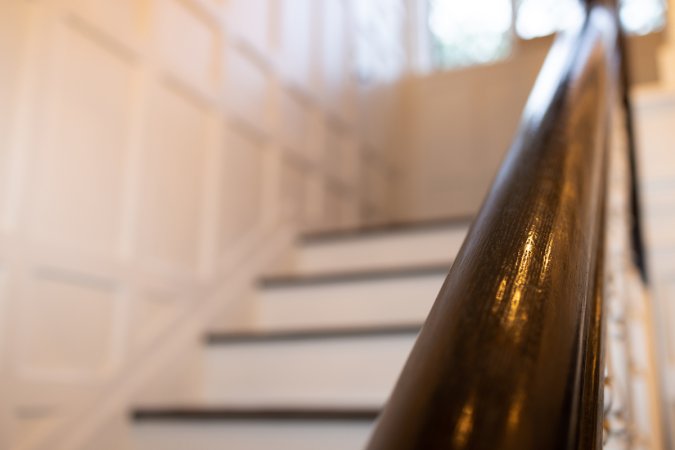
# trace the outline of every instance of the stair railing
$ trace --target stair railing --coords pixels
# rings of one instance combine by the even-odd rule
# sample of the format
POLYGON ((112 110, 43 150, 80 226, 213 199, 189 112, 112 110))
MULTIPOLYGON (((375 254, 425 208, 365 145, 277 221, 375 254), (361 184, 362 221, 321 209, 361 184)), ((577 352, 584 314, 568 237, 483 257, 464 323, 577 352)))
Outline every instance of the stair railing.
MULTIPOLYGON (((497 449, 527 450, 598 449, 618 435, 629 449, 637 438, 637 431, 613 429, 610 415, 626 413, 616 411, 619 395, 610 389, 605 350, 612 346, 607 337, 608 287, 608 276, 607 246, 609 182, 610 155, 621 147, 627 160, 629 209, 624 217, 633 233, 628 247, 634 271, 646 279, 638 217, 634 144, 627 99, 627 82, 622 37, 614 4, 589 0, 584 22, 575 30, 557 37, 528 101, 516 139, 504 161, 428 317, 392 395, 378 421, 368 448, 372 450, 497 449), (621 133, 627 145, 619 145, 621 133)), ((664 448, 665 428, 655 423, 649 449, 664 448)))

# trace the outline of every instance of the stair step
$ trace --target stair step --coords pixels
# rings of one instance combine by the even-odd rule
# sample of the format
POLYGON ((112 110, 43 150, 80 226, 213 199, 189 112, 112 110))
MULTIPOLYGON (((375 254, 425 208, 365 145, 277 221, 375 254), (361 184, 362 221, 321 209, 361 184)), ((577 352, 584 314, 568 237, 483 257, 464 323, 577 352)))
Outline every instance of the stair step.
POLYGON ((207 337, 208 344, 205 349, 204 383, 201 401, 210 404, 232 404, 249 406, 264 405, 333 405, 337 407, 348 407, 352 406, 378 408, 383 404, 391 390, 418 334, 419 325, 401 325, 381 328, 352 328, 325 330, 306 330, 285 332, 212 334, 207 337))
POLYGON ((314 327, 386 326, 412 322, 423 323, 448 273, 450 263, 425 266, 327 274, 268 278, 262 283, 255 300, 257 309, 256 322, 258 327, 266 329, 292 329, 314 327))
POLYGON ((255 344, 288 341, 297 341, 351 338, 364 338, 380 336, 388 336, 400 334, 415 334, 420 331, 422 324, 418 323, 404 324, 377 327, 365 327, 306 329, 291 330, 257 331, 213 332, 206 335, 206 344, 213 345, 255 343, 255 344))
POLYGON ((260 288, 266 289, 309 286, 326 285, 341 283, 386 280, 406 278, 412 278, 431 274, 436 275, 439 273, 447 274, 451 268, 451 264, 441 264, 417 265, 405 267, 383 268, 375 268, 371 269, 321 273, 317 274, 292 274, 269 276, 263 278, 258 282, 260 288))
POLYGON ((182 450, 191 449, 208 450, 235 449, 258 450, 282 449, 303 450, 360 450, 365 446, 379 409, 367 408, 346 408, 342 409, 318 408, 259 408, 255 409, 237 408, 191 408, 181 407, 166 409, 140 409, 135 411, 132 435, 135 450, 182 450))
POLYGON ((288 421, 337 421, 341 420, 356 421, 364 420, 369 421, 375 420, 380 412, 381 408, 325 408, 269 407, 250 408, 189 406, 170 406, 166 407, 148 408, 144 407, 138 408, 132 412, 132 417, 135 422, 184 421, 233 421, 238 420, 242 421, 261 420, 288 421))
POLYGON ((459 250, 470 225, 469 220, 431 222, 426 225, 404 226, 393 226, 349 232, 344 231, 311 235, 301 238, 300 245, 277 272, 288 274, 320 274, 334 272, 351 272, 359 270, 380 269, 435 264, 450 264, 459 250))
POLYGON ((468 229, 468 219, 431 221, 420 224, 401 224, 319 233, 303 236, 298 249, 283 275, 269 276, 259 282, 255 301, 257 319, 252 330, 232 332, 213 331, 204 337, 202 383, 195 404, 140 408, 133 412, 133 440, 135 450, 235 449, 352 450, 364 448, 374 423, 400 372, 468 229))
POLYGON ((325 241, 329 241, 349 239, 356 237, 364 237, 389 233, 410 232, 417 232, 438 229, 444 229, 449 227, 466 226, 470 225, 474 217, 472 214, 452 217, 445 217, 415 221, 404 221, 362 226, 358 227, 329 230, 316 231, 303 234, 300 238, 302 243, 313 243, 325 241))

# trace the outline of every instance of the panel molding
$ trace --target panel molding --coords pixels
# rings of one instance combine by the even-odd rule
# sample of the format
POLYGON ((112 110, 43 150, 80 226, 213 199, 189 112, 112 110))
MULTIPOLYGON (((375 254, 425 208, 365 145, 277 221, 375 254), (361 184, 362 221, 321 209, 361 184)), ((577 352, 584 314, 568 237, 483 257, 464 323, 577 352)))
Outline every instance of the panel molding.
POLYGON ((120 247, 120 224, 114 225, 112 221, 123 211, 111 209, 116 205, 121 208, 122 196, 120 192, 127 164, 124 158, 129 141, 131 125, 129 118, 129 104, 133 103, 137 74, 134 62, 93 36, 65 20, 55 36, 55 56, 58 62, 51 70, 53 75, 46 84, 44 108, 45 114, 44 130, 33 153, 33 178, 26 203, 31 215, 26 218, 32 224, 28 229, 32 239, 113 258, 120 247), (87 58, 97 58, 101 79, 92 71, 91 78, 82 73, 82 64, 88 64, 87 58), (103 199, 85 186, 105 188, 104 182, 110 183, 108 197, 103 199), (99 103, 99 111, 85 111, 93 101, 99 103), (90 148, 102 142, 97 149, 101 153, 95 156, 90 148), (100 218, 109 208, 111 216, 107 220, 100 218), (101 97, 110 89, 114 93, 106 98, 101 97), (99 233, 108 226, 108 237, 99 233), (102 94, 96 98, 93 88, 102 94), (91 186, 94 180, 101 183, 91 186), (108 135, 102 132, 109 128, 108 135))
MULTIPOLYGON (((110 280, 93 277, 84 273, 65 272, 59 269, 43 267, 33 271, 26 280, 28 284, 21 286, 18 295, 21 306, 18 319, 16 345, 18 346, 13 353, 12 363, 15 375, 20 381, 64 384, 75 384, 101 382, 112 376, 122 363, 124 355, 125 325, 128 313, 128 293, 110 280), (31 333, 30 321, 44 313, 37 309, 36 290, 38 281, 66 286, 81 290, 96 291, 100 295, 107 295, 112 315, 105 319, 109 328, 105 341, 99 350, 105 353, 101 361, 91 368, 49 368, 43 364, 37 363, 32 364, 24 359, 30 351, 26 346, 30 345, 31 333)), ((49 325, 45 322, 41 326, 31 329, 33 333, 45 332, 49 325)), ((92 340, 79 340, 80 344, 93 344, 92 340)), ((51 316, 44 319, 52 322, 55 318, 51 316)), ((94 301, 104 301, 103 297, 94 301)), ((44 302, 39 309, 44 310, 44 302)), ((84 315, 81 320, 86 320, 84 315)), ((80 321, 80 326, 85 325, 80 321)))
MULTIPOLYGON (((43 0, 23 4, 27 15, 18 88, 12 100, 8 153, 2 156, 4 189, 0 189, 0 305, 15 328, 0 338, 7 351, 0 364, 0 391, 11 391, 8 408, 14 418, 9 428, 22 450, 71 450, 85 447, 88 438, 135 399, 141 386, 178 354, 210 323, 217 312, 232 306, 270 259, 287 249, 297 228, 334 226, 326 220, 326 205, 334 204, 341 221, 360 221, 365 186, 358 178, 349 180, 342 164, 334 169, 321 153, 326 126, 338 127, 360 157, 367 147, 366 122, 357 108, 330 108, 323 93, 323 7, 318 0, 307 0, 307 43, 299 42, 305 53, 301 70, 295 71, 284 58, 294 48, 283 30, 282 7, 291 8, 293 1, 255 0, 265 11, 258 16, 251 0, 43 0), (233 187, 223 188, 233 171, 249 171, 256 180, 255 206, 249 212, 237 204, 223 219, 222 210, 233 187), (77 88, 77 70, 87 82, 97 78, 108 88, 117 78, 129 80, 124 96, 109 88, 97 97, 77 88), (103 214, 61 199, 70 187, 83 198, 103 200, 103 214), (84 133, 70 136, 81 148, 53 142, 79 114, 84 133), (291 131, 281 105, 285 94, 300 105, 298 129, 291 131), (122 123, 101 130, 101 144, 83 134, 100 120, 122 123), (225 221, 244 224, 226 245, 220 241, 225 221), (227 167, 232 133, 241 140, 233 167, 227 167), (72 83, 71 96, 82 102, 78 113, 63 93, 64 83, 72 83), (50 163, 62 158, 77 168, 90 164, 88 174, 50 163), (41 342, 66 355, 58 360, 39 349, 41 342), (100 327, 77 326, 87 315, 100 327), (286 212, 286 203, 297 202, 297 213, 286 212), (86 243, 82 229, 91 231, 93 239, 86 243), (159 185, 157 192, 146 194, 150 183, 159 185), (42 313, 54 308, 52 323, 42 313), (237 7, 247 19, 237 23, 237 7), (106 94, 112 109, 102 109, 106 94), (92 341, 78 349, 78 339, 92 341), (29 431, 30 441, 17 440, 29 431), (44 156, 58 146, 58 154, 44 156)), ((350 36, 352 7, 344 4, 344 54, 338 65, 348 95, 360 96, 350 75, 355 37, 350 36)), ((0 409, 0 428, 5 417, 0 409)))

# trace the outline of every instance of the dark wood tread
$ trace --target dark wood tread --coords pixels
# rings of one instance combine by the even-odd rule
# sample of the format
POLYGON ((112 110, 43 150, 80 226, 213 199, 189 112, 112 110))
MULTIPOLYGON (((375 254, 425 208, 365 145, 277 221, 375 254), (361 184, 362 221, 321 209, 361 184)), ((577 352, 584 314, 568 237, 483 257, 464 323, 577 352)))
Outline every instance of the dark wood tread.
POLYGON ((423 324, 414 323, 412 324, 401 324, 381 326, 361 326, 345 328, 330 328, 272 331, 252 331, 218 332, 208 333, 205 338, 207 344, 213 345, 291 341, 326 339, 362 338, 406 334, 418 334, 423 324))
POLYGON ((224 421, 243 420, 304 421, 374 421, 380 413, 381 408, 369 407, 342 408, 298 407, 201 407, 178 406, 180 407, 162 407, 138 408, 131 412, 132 419, 137 422, 164 421, 224 421))
POLYGON ((475 217, 474 213, 449 217, 445 217, 415 221, 407 221, 391 222, 383 224, 367 225, 352 228, 325 230, 309 232, 305 233, 300 236, 300 241, 304 243, 315 243, 327 241, 363 237, 369 237, 373 235, 400 232, 406 232, 425 231, 454 226, 469 226, 475 217))
POLYGON ((391 279, 398 279, 406 277, 412 277, 437 274, 447 274, 451 267, 452 261, 442 263, 423 265, 369 269, 349 271, 333 272, 315 274, 285 275, 274 275, 262 278, 258 283, 259 287, 264 289, 307 286, 340 283, 345 282, 356 282, 371 281, 391 279))

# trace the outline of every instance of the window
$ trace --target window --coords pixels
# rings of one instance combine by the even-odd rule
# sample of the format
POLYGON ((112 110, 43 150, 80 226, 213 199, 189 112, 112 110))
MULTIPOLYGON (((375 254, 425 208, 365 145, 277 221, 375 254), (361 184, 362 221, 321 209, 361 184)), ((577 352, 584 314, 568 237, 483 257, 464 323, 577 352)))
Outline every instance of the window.
MULTIPOLYGON (((579 21, 583 16, 583 8, 578 0, 517 0, 517 10, 516 31, 519 37, 526 39, 553 34, 557 31, 562 30, 579 21)), ((665 0, 620 0, 620 17, 623 25, 628 33, 642 35, 661 29, 665 24, 665 17, 666 9, 665 0)))
POLYGON ((517 4, 517 17, 515 25, 515 29, 518 36, 524 39, 528 39, 550 35, 560 30, 563 30, 573 25, 583 19, 584 13, 584 8, 578 0, 516 0, 517 4))
POLYGON ((507 56, 511 47, 511 33, 512 11, 511 0, 430 0, 428 22, 431 33, 432 57, 435 66, 446 67, 457 67, 490 62, 507 56))
MULTIPOLYGON (((579 0, 427 0, 428 12, 428 26, 430 37, 432 66, 443 68, 454 68, 497 61, 506 57, 516 43, 516 37, 524 40, 550 35, 558 31, 563 30, 582 20, 584 13, 584 8, 579 0)), ((628 33, 642 35, 657 31, 665 26, 666 16, 666 0, 620 0, 620 17, 623 25, 628 33)))
POLYGON ((666 18, 666 7, 665 0, 621 0, 620 16, 621 20, 627 32, 634 34, 643 35, 661 29, 665 26, 666 18))

